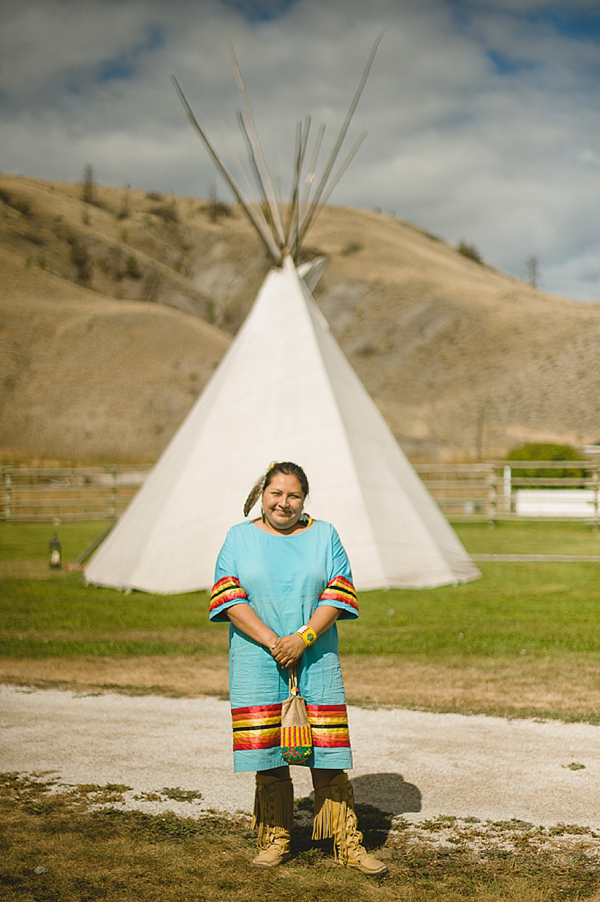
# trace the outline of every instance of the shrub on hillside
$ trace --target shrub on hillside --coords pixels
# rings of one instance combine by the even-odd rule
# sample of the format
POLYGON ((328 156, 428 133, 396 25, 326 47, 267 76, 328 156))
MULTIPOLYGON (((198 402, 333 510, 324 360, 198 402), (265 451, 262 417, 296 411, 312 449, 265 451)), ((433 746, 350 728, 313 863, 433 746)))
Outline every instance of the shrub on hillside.
POLYGON ((30 218, 32 213, 30 201, 26 198, 14 195, 10 192, 3 188, 0 188, 0 200, 8 206, 10 206, 25 217, 30 218))
POLYGON ((167 224, 174 224, 178 223, 180 218, 175 200, 165 201, 155 206, 149 208, 148 212, 160 218, 167 224))
MULTIPOLYGON (((557 461, 585 461, 586 459, 579 450, 569 444, 563 444, 536 442, 527 442, 511 450, 506 457, 506 461, 538 461, 542 462, 557 461)), ((518 475, 526 478, 537 479, 568 478, 585 478, 588 471, 583 467, 550 468, 538 467, 533 468, 520 469, 518 475)))
POLYGON ((77 275, 77 281, 87 286, 91 281, 92 275, 92 259, 85 244, 72 236, 69 240, 71 261, 75 267, 77 275))
POLYGON ((125 275, 130 278, 135 279, 141 279, 143 274, 137 259, 134 254, 130 254, 127 258, 125 266, 125 275))
POLYGON ((474 244, 470 244, 463 240, 461 240, 457 248, 459 253, 477 263, 482 264, 484 260, 474 244))
POLYGON ((363 249, 363 243, 357 240, 349 240, 341 251, 341 255, 346 257, 351 256, 357 253, 363 249))

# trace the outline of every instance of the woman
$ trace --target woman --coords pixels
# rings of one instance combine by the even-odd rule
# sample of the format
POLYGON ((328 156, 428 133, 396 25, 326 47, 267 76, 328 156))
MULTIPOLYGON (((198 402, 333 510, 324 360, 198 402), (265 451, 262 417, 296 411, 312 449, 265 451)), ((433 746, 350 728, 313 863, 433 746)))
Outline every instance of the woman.
POLYGON ((251 491, 244 506, 245 517, 262 496, 261 518, 236 525, 228 533, 217 560, 209 617, 215 621, 230 621, 230 698, 232 710, 235 771, 257 771, 253 826, 257 826, 259 852, 252 863, 264 867, 275 867, 290 857, 290 839, 293 820, 293 789, 289 770, 280 753, 281 702, 288 696, 288 668, 295 667, 300 693, 306 700, 313 737, 313 751, 309 763, 315 792, 315 814, 313 838, 333 837, 336 860, 369 875, 381 875, 388 869, 361 846, 362 837, 357 828, 352 787, 344 771, 353 765, 337 639, 336 619, 358 617, 358 610, 349 562, 336 530, 329 523, 311 519, 303 510, 309 487, 305 472, 293 462, 274 463, 251 491))

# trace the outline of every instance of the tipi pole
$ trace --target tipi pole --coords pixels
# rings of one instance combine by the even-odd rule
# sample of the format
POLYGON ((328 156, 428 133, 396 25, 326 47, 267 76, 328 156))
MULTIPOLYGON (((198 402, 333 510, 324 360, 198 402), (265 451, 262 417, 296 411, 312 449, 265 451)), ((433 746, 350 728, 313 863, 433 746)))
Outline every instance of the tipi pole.
POLYGON ((365 85, 378 48, 385 32, 381 31, 374 44, 355 94, 333 149, 330 155, 323 174, 320 179, 306 217, 301 226, 298 238, 300 243, 318 212, 320 200, 339 153, 365 85))
POLYGON ((217 153, 195 116, 176 78, 171 76, 181 101, 187 113, 188 117, 215 163, 228 183, 236 198, 241 205, 264 244, 269 254, 277 265, 281 262, 282 254, 270 230, 264 226, 246 201, 233 177, 217 153))

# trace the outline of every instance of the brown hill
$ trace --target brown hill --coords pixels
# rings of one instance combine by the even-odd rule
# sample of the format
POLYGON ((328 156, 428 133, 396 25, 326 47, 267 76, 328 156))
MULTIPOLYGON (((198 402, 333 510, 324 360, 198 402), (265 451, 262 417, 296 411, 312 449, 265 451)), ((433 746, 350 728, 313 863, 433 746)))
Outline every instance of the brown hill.
MULTIPOLYGON (((1 394, 0 399, 0 449, 5 453, 79 459, 154 460, 207 380, 244 317, 268 268, 261 246, 239 209, 197 200, 97 186, 57 183, 0 175, 1 394), (92 191, 91 203, 82 201, 83 190, 92 191)), ((416 459, 495 457, 523 440, 549 440, 579 444, 600 438, 599 398, 600 305, 571 302, 533 289, 518 280, 477 263, 427 233, 393 217, 357 210, 327 207, 311 231, 306 255, 327 254, 328 267, 315 295, 332 330, 406 451, 416 459)))

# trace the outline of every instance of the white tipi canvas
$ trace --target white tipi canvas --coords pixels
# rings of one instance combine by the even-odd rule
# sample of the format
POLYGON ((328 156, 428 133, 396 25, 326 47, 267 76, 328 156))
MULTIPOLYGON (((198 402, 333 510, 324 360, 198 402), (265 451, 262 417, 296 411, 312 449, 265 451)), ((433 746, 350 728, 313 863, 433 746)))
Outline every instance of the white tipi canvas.
POLYGON ((290 257, 286 257, 281 268, 270 271, 251 311, 216 372, 127 510, 84 571, 88 583, 171 594, 211 587, 215 560, 228 528, 242 518, 242 506, 252 485, 273 460, 291 460, 303 466, 311 483, 307 508, 312 516, 334 523, 349 554, 356 588, 425 587, 469 581, 481 575, 406 458, 381 415, 339 347, 290 257))

